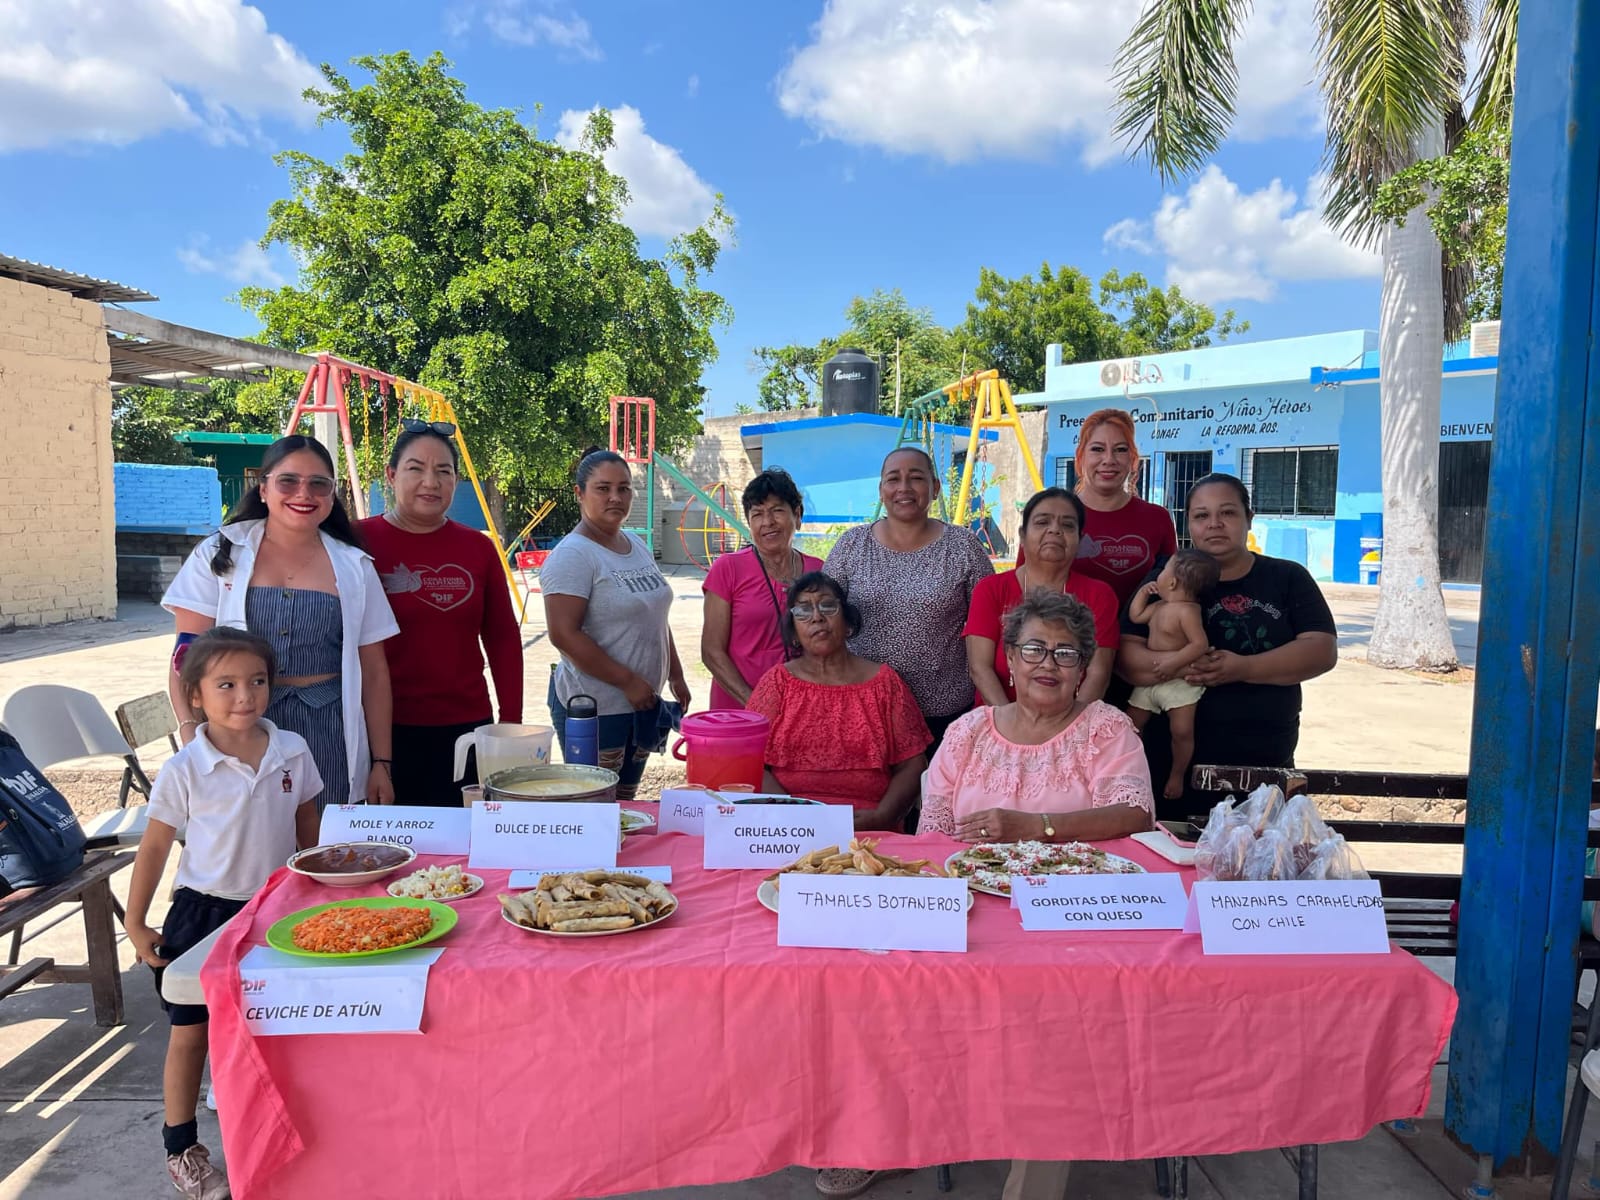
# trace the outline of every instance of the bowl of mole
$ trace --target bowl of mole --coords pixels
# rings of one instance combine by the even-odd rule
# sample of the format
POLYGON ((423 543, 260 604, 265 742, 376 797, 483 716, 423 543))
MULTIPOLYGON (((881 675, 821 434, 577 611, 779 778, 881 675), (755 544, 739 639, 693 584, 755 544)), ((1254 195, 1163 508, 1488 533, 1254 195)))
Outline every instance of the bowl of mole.
POLYGON ((375 841, 332 844, 313 847, 298 852, 289 859, 286 865, 291 871, 332 887, 355 887, 377 882, 415 861, 416 852, 411 848, 387 842, 375 841))

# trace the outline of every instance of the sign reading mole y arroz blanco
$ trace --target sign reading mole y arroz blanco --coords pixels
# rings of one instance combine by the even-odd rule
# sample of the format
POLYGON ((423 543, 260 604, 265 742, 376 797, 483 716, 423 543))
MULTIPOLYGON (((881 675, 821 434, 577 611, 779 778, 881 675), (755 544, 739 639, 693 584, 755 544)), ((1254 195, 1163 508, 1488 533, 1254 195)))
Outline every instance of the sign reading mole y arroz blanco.
POLYGON ((1188 900, 1178 873, 1153 872, 1144 874, 1011 876, 1012 898, 1021 915, 1024 931, 1161 929, 1180 929, 1183 924, 1188 900))
POLYGON ((360 841, 381 841, 407 846, 421 854, 461 855, 468 852, 470 837, 470 812, 465 808, 401 807, 370 805, 329 806, 323 813, 319 836, 323 845, 360 841))
POLYGON ((830 846, 845 847, 854 835, 853 810, 843 805, 727 804, 706 804, 704 811, 705 839, 703 865, 706 869, 769 869, 786 866, 804 853, 830 846))
POLYGON ((1390 950, 1379 883, 1373 880, 1310 882, 1196 882, 1192 893, 1205 953, 1248 955, 1285 954, 1388 954, 1390 950))
POLYGON ((484 801, 471 807, 471 844, 468 866, 484 868, 513 869, 544 865, 553 868, 614 869, 620 836, 620 807, 614 803, 520 801, 516 802, 484 801))

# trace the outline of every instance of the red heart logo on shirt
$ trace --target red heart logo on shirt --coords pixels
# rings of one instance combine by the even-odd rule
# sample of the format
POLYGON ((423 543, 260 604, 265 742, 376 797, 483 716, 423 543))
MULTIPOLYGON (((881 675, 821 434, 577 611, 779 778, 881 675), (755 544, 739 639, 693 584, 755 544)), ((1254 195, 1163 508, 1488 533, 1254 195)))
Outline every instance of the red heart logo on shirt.
POLYGON ((419 567, 415 569, 418 580, 417 597, 440 611, 449 611, 470 599, 475 589, 473 578, 468 571, 456 564, 451 563, 436 567, 419 567))
POLYGON ((1117 575, 1125 575, 1144 568, 1153 559, 1148 541, 1139 535, 1130 534, 1096 539, 1084 538, 1080 548, 1079 558, 1093 558, 1107 570, 1117 575))

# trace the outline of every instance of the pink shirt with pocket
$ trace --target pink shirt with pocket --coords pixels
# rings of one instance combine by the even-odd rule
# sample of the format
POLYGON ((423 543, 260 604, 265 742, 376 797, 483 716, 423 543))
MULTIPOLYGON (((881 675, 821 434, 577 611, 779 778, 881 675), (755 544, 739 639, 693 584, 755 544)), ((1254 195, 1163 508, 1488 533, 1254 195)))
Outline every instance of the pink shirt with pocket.
MULTIPOLYGON (((728 601, 731 611, 728 651, 735 666, 752 688, 770 668, 786 660, 778 616, 786 604, 788 588, 799 575, 822 568, 822 559, 796 552, 791 559, 799 564, 799 573, 785 572, 782 578, 767 579, 754 548, 749 547, 720 557, 713 564, 703 584, 704 591, 728 601)), ((740 702, 713 680, 709 706, 713 709, 742 708, 740 702)))

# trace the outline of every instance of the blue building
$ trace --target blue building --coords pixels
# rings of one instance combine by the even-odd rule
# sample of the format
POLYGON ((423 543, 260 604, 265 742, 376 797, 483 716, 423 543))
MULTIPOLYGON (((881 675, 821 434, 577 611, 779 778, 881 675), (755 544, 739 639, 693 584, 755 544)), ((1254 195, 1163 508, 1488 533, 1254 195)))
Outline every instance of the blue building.
MULTIPOLYGON (((900 417, 863 413, 741 425, 739 434, 757 470, 766 465, 787 468, 802 488, 807 526, 852 525, 871 520, 878 501, 878 484, 882 459, 896 446, 902 426, 900 417)), ((933 426, 932 458, 944 478, 949 503, 955 503, 955 484, 948 476, 960 469, 970 440, 970 428, 940 424, 933 426)), ((989 471, 973 485, 983 492, 991 508, 999 504, 999 492, 989 471)), ((986 444, 998 441, 998 433, 986 430, 981 437, 986 444)))
MULTIPOLYGON (((1363 537, 1381 536, 1379 377, 1375 332, 1351 331, 1102 362, 1063 364, 1060 346, 1048 347, 1045 392, 1018 397, 1019 402, 1047 407, 1045 481, 1070 487, 1074 480, 1073 454, 1083 419, 1099 408, 1120 407, 1133 413, 1144 463, 1140 493, 1172 510, 1181 539, 1185 531, 1184 501, 1191 482, 1212 470, 1237 474, 1250 488, 1257 517, 1253 531, 1264 553, 1300 561, 1321 581, 1360 582, 1363 537)), ((1441 571, 1446 582, 1478 583, 1481 576, 1497 357, 1474 357, 1464 343, 1447 348, 1442 365, 1441 446, 1439 472, 1441 571)))

